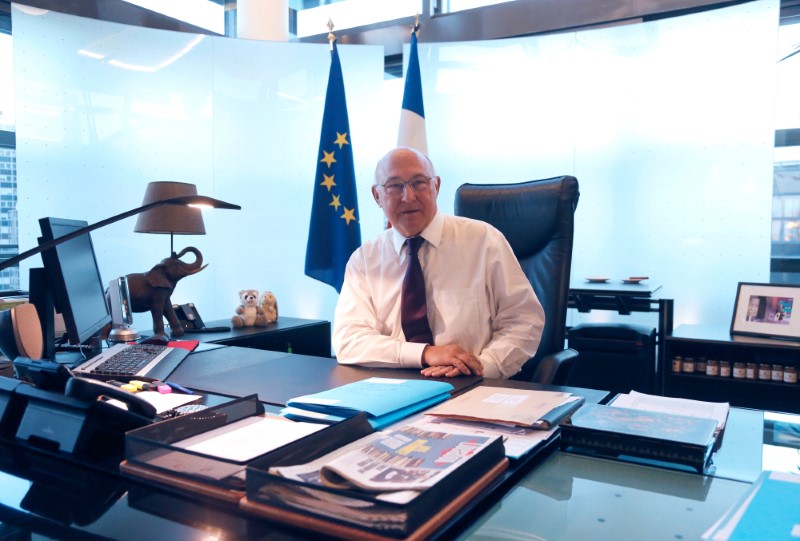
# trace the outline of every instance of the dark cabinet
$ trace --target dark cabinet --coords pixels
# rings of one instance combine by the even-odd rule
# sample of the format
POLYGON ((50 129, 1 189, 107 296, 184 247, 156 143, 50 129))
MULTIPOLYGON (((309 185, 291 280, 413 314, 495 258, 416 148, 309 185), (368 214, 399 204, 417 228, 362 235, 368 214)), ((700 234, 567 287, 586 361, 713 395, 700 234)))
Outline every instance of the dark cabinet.
MULTIPOLYGON (((209 343, 274 351, 280 351, 313 356, 331 357, 331 327, 330 322, 321 320, 310 320, 287 317, 281 317, 275 322, 269 324, 265 327, 245 327, 217 333, 194 333, 188 332, 181 338, 188 339, 197 339, 205 343, 209 343)), ((230 321, 222 320, 207 322, 207 326, 230 326, 230 321)))

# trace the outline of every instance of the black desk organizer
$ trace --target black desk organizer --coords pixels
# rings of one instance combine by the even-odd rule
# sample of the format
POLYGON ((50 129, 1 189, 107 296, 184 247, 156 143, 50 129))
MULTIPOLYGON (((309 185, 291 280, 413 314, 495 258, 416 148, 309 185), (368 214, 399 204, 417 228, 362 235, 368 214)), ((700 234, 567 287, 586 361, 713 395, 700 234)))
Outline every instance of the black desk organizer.
POLYGON ((245 469, 253 462, 270 465, 307 449, 336 448, 374 431, 363 413, 341 422, 337 423, 248 461, 237 461, 202 453, 177 446, 177 442, 232 424, 252 416, 264 414, 265 410, 257 395, 250 395, 226 403, 131 431, 126 436, 125 462, 121 468, 123 473, 145 478, 171 488, 186 490, 212 498, 217 497, 237 502, 245 493, 245 469))
POLYGON ((86 401, 67 396, 57 391, 43 390, 20 381, 8 378, 0 378, 0 436, 16 445, 79 461, 95 467, 116 471, 124 454, 124 432, 149 424, 151 420, 100 400, 86 401))
POLYGON ((0 376, 0 470, 30 481, 30 486, 19 504, 19 510, 7 508, 0 509, 0 522, 43 533, 55 538, 66 538, 74 535, 71 525, 85 526, 97 520, 126 492, 121 479, 116 472, 121 454, 125 424, 106 423, 107 415, 90 404, 66 397, 58 392, 44 391, 19 380, 0 376), (39 429, 35 426, 40 420, 43 424, 39 429))
POLYGON ((152 472, 157 476, 163 474, 163 484, 170 485, 171 478, 176 477, 209 484, 228 490, 243 490, 244 480, 236 475, 246 467, 241 463, 181 448, 173 444, 181 441, 239 421, 255 415, 262 415, 265 407, 252 395, 132 431, 126 437, 125 463, 122 468, 123 473, 134 473, 126 470, 126 466, 140 467, 152 472))
MULTIPOLYGON (((49 529, 53 538, 70 538, 75 535, 74 530, 54 530, 51 521, 64 526, 86 526, 98 520, 126 491, 123 481, 116 472, 103 471, 34 449, 25 448, 10 442, 0 442, 0 468, 4 472, 29 481, 30 485, 19 503, 19 509, 42 517, 43 533, 49 529)), ((36 524, 40 519, 26 513, 16 518, 23 521, 22 527, 38 531, 36 524)), ((14 524, 14 517, 0 517, 0 521, 14 524)))
POLYGON ((408 503, 399 503, 378 498, 375 493, 353 489, 334 488, 310 482, 301 482, 274 474, 269 471, 271 467, 302 464, 320 458, 349 442, 328 440, 317 446, 298 447, 272 457, 270 461, 256 460, 247 467, 247 494, 240 504, 243 509, 272 520, 283 521, 287 524, 311 529, 321 534, 350 540, 361 539, 427 538, 454 516, 455 512, 447 509, 453 500, 469 495, 468 499, 458 504, 458 508, 469 505, 481 490, 496 479, 508 466, 502 441, 498 438, 460 467, 438 481, 435 486, 422 491, 408 503))
POLYGON ((14 392, 23 382, 5 377, 0 377, 0 436, 4 439, 13 438, 15 434, 25 408, 25 402, 14 392))

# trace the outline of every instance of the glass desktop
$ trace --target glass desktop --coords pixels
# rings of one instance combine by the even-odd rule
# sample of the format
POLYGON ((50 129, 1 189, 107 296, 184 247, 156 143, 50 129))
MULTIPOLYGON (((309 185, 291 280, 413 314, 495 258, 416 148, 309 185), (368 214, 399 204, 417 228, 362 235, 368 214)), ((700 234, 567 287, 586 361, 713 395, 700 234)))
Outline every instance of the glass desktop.
POLYGON ((699 539, 747 490, 763 469, 800 472, 800 416, 731 408, 721 448, 714 457, 714 465, 707 475, 654 467, 617 460, 560 452, 553 455, 531 472, 462 534, 459 539, 546 539, 550 541, 583 539, 654 540, 699 539))
MULTIPOLYGON (((796 435, 800 425, 800 415, 779 415, 732 407, 721 449, 714 458, 715 468, 709 476, 557 451, 537 465, 502 497, 490 500, 488 510, 472 513, 459 531, 461 539, 546 539, 550 541, 583 539, 696 540, 745 493, 761 469, 780 469, 798 472, 800 457, 796 435)), ((296 530, 291 531, 264 520, 249 517, 200 499, 189 498, 113 474, 106 474, 43 456, 24 455, 25 461, 0 442, 0 522, 10 530, 33 532, 51 538, 73 538, 94 535, 123 540, 139 540, 144 532, 158 532, 157 538, 202 540, 211 536, 228 539, 312 539, 319 536, 296 530)), ((439 532, 441 538, 453 538, 455 531, 439 532)))

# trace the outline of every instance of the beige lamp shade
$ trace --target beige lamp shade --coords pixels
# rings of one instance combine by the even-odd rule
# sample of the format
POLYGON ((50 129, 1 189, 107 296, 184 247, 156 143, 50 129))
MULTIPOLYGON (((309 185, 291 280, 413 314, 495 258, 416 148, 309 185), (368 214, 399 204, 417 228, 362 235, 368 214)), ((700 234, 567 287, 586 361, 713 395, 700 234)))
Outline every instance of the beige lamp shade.
MULTIPOLYGON (((143 212, 138 216, 134 232, 192 235, 206 234, 201 209, 179 205, 164 205, 143 212)), ((165 182, 150 182, 147 186, 142 206, 158 201, 183 196, 197 196, 197 187, 193 184, 167 181, 165 182)))

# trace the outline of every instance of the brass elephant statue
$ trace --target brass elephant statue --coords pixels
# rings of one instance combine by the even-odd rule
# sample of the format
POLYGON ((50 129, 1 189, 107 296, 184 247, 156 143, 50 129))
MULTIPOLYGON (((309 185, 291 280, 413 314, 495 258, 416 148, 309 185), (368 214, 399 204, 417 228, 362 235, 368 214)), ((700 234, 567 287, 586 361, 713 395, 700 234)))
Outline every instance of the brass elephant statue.
POLYGON ((163 260, 147 272, 127 275, 131 308, 132 312, 150 312, 152 316, 154 335, 165 335, 164 322, 165 316, 170 326, 172 337, 179 337, 183 335, 184 331, 173 309, 171 298, 177 283, 180 279, 199 272, 204 269, 202 254, 195 247, 186 247, 181 252, 163 260), (195 254, 195 261, 190 263, 179 259, 189 252, 195 254))

